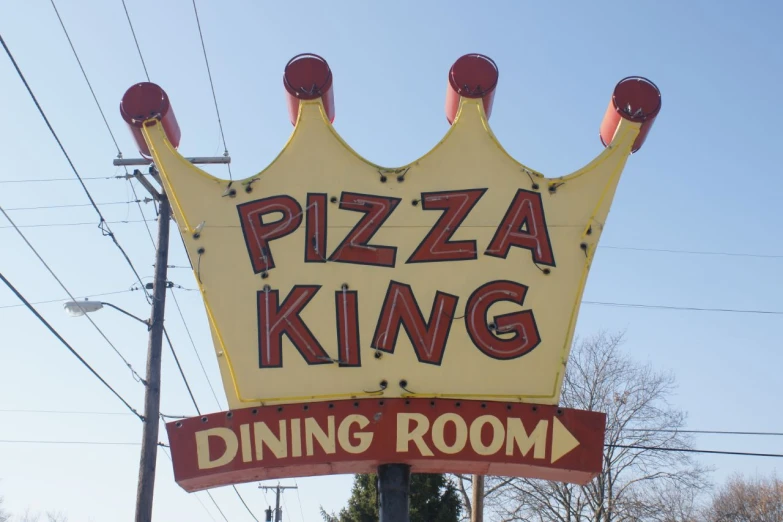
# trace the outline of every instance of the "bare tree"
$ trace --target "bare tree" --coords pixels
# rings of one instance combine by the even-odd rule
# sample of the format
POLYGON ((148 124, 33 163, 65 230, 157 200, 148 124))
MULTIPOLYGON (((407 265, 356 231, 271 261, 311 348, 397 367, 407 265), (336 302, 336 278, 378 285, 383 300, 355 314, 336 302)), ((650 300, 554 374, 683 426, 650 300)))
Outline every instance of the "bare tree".
POLYGON ((695 509, 694 498, 707 484, 707 470, 699 466, 687 453, 661 450, 691 447, 691 438, 677 431, 684 426, 686 414, 670 405, 668 401, 675 388, 675 380, 671 374, 657 371, 648 364, 638 364, 620 350, 623 335, 600 334, 576 343, 570 357, 564 381, 561 404, 565 407, 604 412, 608 415, 603 472, 587 486, 581 486, 536 480, 487 477, 487 497, 484 503, 505 521, 609 522, 631 520, 669 522, 686 522, 692 518, 695 509), (677 503, 672 507, 673 495, 677 495, 677 503))
POLYGON ((775 476, 764 478, 759 477, 748 479, 736 474, 722 487, 715 494, 710 505, 706 511, 706 519, 717 522, 783 522, 783 482, 775 476))
POLYGON ((46 515, 47 519, 47 522, 68 522, 67 516, 61 511, 47 511, 46 515))
POLYGON ((6 511, 3 508, 4 499, 1 495, 0 498, 0 522, 8 522, 10 519, 10 514, 6 511))
POLYGON ((19 517, 18 522, 39 522, 40 518, 39 514, 31 512, 30 508, 28 507, 23 514, 19 517))

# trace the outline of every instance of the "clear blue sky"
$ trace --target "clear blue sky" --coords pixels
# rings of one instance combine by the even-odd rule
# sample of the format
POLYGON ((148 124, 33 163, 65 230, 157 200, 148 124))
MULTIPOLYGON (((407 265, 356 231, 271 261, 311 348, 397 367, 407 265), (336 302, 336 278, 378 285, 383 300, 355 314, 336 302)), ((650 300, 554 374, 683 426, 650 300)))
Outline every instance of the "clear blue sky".
MULTIPOLYGON (((501 72, 490 125, 513 156, 551 177, 574 171, 601 151, 597 129, 616 81, 628 75, 643 75, 657 83, 663 94, 663 109, 644 148, 629 161, 600 245, 654 249, 766 254, 768 258, 600 249, 584 296, 588 301, 783 311, 783 248, 781 244, 783 179, 779 163, 783 106, 779 102, 783 56, 779 26, 783 10, 778 2, 665 1, 661 2, 494 2, 490 8, 474 2, 200 2, 200 14, 235 177, 245 177, 265 167, 290 135, 281 77, 285 62, 299 52, 317 52, 328 60, 335 74, 336 128, 364 157, 393 167, 426 153, 448 130, 443 110, 448 67, 464 52, 481 52, 495 59, 501 72)), ((780 381, 783 316, 613 307, 584 305, 577 333, 627 330, 627 349, 636 359, 676 373, 680 387, 672 402, 689 413, 688 426, 695 429, 782 431, 780 381)), ((62 509, 75 522, 132 520, 139 446, 40 445, 0 442, 0 491, 12 511, 62 509)), ((72 158, 83 176, 113 176, 116 152, 48 1, 0 2, 0 29, 72 158)), ((123 412, 122 407, 5 289, 0 287, 0 409, 123 412)), ((218 155, 222 150, 191 1, 126 0, 151 78, 169 92, 183 135, 180 150, 186 155, 218 155)), ((130 289, 135 278, 109 240, 100 235, 92 208, 84 207, 9 212, 20 225, 86 223, 91 225, 24 228, 26 235, 76 296, 87 296, 130 289)), ((126 158, 136 153, 117 109, 126 87, 145 78, 120 1, 59 0, 58 7, 126 158)), ((0 56, 0 180, 74 177, 6 57, 0 56)), ((0 412, 0 440, 139 441, 141 424, 131 416, 0 412)), ((135 407, 142 408, 143 389, 86 320, 68 318, 56 302, 38 308, 135 407)), ((12 229, 0 228, 0 269, 32 302, 67 298, 12 229)), ((299 479, 300 494, 286 493, 285 521, 317 520, 318 505, 337 510, 349 495, 351 476, 299 479)), ((7 208, 88 203, 77 182, 0 183, 0 205, 7 208)), ((211 520, 198 501, 174 484, 169 460, 160 453, 155 503, 156 520, 211 520)), ((199 293, 180 290, 176 294, 221 404, 226 406, 199 293)), ((145 328, 109 310, 93 317, 140 372, 145 365, 145 328)), ((175 306, 168 307, 167 325, 203 410, 218 410, 175 306)), ((152 275, 153 250, 142 223, 113 224, 113 229, 144 277, 152 275)), ((699 448, 781 453, 781 439, 705 436, 696 439, 699 448)), ((781 467, 780 459, 705 456, 719 481, 732 471, 767 473, 781 467)), ((168 351, 164 358, 163 412, 194 414, 168 351)), ((126 180, 94 180, 88 186, 99 204, 133 200, 126 180)), ((230 521, 251 520, 229 487, 213 492, 230 521)), ((145 317, 149 310, 140 292, 126 292, 102 298, 145 317)), ((101 207, 109 221, 140 220, 136 205, 120 204, 101 207)), ((238 487, 259 518, 267 504, 254 483, 238 487)), ((169 279, 184 287, 195 288, 191 271, 173 268, 169 279)), ((176 236, 170 262, 181 267, 188 263, 176 236)), ((214 517, 221 520, 206 495, 198 494, 214 517)))

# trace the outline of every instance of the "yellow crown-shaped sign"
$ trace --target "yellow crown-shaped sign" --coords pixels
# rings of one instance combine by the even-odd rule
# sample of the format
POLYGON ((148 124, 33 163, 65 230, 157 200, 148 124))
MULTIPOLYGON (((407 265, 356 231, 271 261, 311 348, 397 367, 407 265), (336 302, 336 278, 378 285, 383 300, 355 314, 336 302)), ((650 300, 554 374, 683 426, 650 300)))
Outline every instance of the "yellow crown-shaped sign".
POLYGON ((313 90, 292 88, 295 129, 280 155, 260 174, 231 184, 204 173, 176 152, 167 98, 165 111, 135 127, 160 173, 202 294, 228 401, 231 409, 271 403, 304 402, 367 397, 441 397, 557 404, 584 286, 626 159, 639 145, 658 109, 638 111, 630 94, 623 98, 618 84, 601 136, 607 146, 591 163, 570 175, 549 179, 519 163, 505 151, 488 126, 488 91, 471 89, 469 81, 453 81, 458 62, 450 73, 455 112, 447 135, 426 155, 401 168, 382 168, 357 155, 340 137, 332 126, 331 74, 313 90))

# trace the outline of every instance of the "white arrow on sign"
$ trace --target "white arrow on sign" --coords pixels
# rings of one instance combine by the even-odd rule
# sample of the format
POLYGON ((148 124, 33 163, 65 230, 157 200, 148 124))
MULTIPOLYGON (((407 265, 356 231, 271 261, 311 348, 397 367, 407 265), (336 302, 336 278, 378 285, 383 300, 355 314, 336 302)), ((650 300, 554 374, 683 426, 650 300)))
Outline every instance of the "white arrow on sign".
POLYGON ((553 417, 552 447, 551 456, 551 463, 554 463, 579 445, 580 443, 567 429, 557 417, 553 417))

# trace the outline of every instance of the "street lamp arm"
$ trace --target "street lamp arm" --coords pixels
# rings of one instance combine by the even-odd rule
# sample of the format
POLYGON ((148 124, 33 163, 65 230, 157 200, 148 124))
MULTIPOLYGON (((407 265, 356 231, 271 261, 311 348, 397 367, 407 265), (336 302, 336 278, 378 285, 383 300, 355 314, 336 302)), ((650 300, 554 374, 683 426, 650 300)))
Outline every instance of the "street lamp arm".
POLYGON ((128 312, 123 309, 112 304, 107 302, 101 302, 102 305, 110 307, 148 326, 149 328, 149 320, 145 320, 138 317, 128 312))

